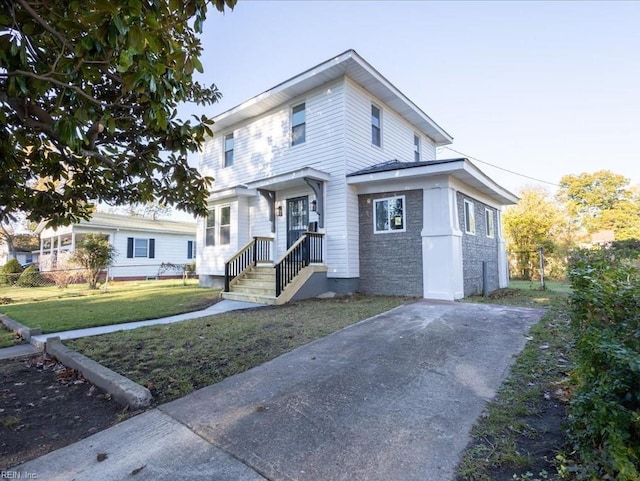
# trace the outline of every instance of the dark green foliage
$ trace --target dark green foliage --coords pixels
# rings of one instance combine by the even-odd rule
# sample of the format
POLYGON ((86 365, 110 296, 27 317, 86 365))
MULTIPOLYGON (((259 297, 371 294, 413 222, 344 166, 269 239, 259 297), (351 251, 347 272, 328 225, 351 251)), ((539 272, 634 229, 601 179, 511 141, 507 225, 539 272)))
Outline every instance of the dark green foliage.
POLYGON ((200 35, 208 9, 212 4, 220 11, 234 6, 236 0, 157 0, 151 1, 129 0, 0 0, 0 156, 3 168, 0 172, 0 222, 23 210, 33 222, 48 219, 51 225, 67 224, 89 216, 95 201, 118 204, 158 202, 200 215, 205 215, 210 178, 204 178, 187 163, 187 154, 198 151, 213 122, 204 115, 186 121, 178 118, 177 107, 185 101, 207 106, 219 100, 220 94, 215 85, 203 86, 194 80, 194 73, 202 72, 200 35))
POLYGON ((73 261, 78 264, 87 271, 87 275, 89 282, 89 286, 92 290, 96 288, 101 272, 112 264, 117 253, 115 248, 109 244, 109 240, 106 236, 98 234, 86 234, 78 244, 73 256, 73 261))
POLYGON ((17 284, 22 287, 41 287, 45 285, 45 280, 35 266, 29 266, 21 273, 17 281, 17 284))
POLYGON ((5 284, 14 285, 17 281, 22 270, 20 263, 15 259, 9 259, 5 265, 2 268, 0 272, 0 284, 5 284))
POLYGON ((606 249, 577 252, 572 258, 569 273, 573 289, 571 300, 572 326, 577 335, 575 377, 577 390, 571 404, 570 433, 583 466, 581 476, 586 479, 613 479, 628 481, 640 479, 640 277, 638 267, 640 250, 630 242, 606 249))

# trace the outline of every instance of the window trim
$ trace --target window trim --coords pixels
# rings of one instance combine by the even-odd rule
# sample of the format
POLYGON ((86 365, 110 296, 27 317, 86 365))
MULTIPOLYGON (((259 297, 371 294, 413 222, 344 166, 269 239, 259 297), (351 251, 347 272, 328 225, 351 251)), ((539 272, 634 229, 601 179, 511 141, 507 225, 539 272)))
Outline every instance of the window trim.
POLYGON ((231 132, 224 135, 223 140, 223 168, 230 167, 234 165, 235 149, 235 141, 234 132, 231 132), (231 143, 231 147, 229 150, 227 147, 227 143, 230 139, 231 143))
POLYGON ((414 132, 414 161, 418 163, 421 159, 421 138, 418 134, 414 132))
POLYGON ((491 238, 495 238, 495 228, 494 211, 489 208, 485 208, 485 221, 486 237, 491 238))
POLYGON ((231 244, 231 205, 229 204, 218 206, 219 210, 219 219, 220 219, 218 227, 218 241, 219 245, 223 246, 231 244), (228 220, 228 224, 223 224, 222 222, 223 218, 222 209, 229 209, 228 220), (228 239, 224 243, 222 237, 222 228, 228 228, 228 239))
POLYGON ((463 212, 464 210, 464 229, 466 234, 472 235, 476 235, 475 214, 475 202, 469 199, 463 199, 464 205, 463 212))
POLYGON ((382 149, 382 108, 371 102, 370 116, 371 134, 370 141, 371 139, 371 145, 382 149), (377 139, 378 143, 375 142, 374 131, 375 133, 377 128, 377 139), (377 119, 374 115, 374 109, 378 110, 377 119), (376 119, 378 125, 375 125, 374 120, 376 119))
POLYGON ((301 102, 291 107, 291 146, 297 146, 306 143, 306 102, 301 102), (294 121, 295 114, 301 112, 302 112, 303 116, 303 121, 296 124, 294 121), (296 140, 295 133, 296 129, 302 126, 302 140, 296 140), (297 112, 294 111, 299 107, 303 108, 297 112))
POLYGON ((399 195, 397 196, 393 196, 381 198, 373 199, 372 207, 373 209, 373 230, 374 234, 380 234, 397 233, 406 232, 406 223, 407 221, 406 216, 406 195, 399 195), (402 229, 391 229, 391 218, 388 207, 387 210, 388 222, 389 228, 384 230, 379 230, 377 227, 377 204, 380 202, 387 202, 401 198, 402 202, 402 229))

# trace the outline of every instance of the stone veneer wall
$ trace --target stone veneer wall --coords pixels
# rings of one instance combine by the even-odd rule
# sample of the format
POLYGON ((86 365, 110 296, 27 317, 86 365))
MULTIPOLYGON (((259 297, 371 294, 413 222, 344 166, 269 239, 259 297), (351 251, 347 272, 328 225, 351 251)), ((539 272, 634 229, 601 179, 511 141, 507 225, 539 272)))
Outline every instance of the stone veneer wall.
POLYGON ((377 194, 364 194, 359 196, 359 266, 360 272, 359 291, 367 294, 423 297, 422 250, 423 194, 422 190, 410 190, 408 191, 388 192, 377 194), (405 195, 405 216, 406 228, 405 232, 374 233, 374 199, 391 197, 405 195))
POLYGON ((463 275, 464 297, 483 293, 482 261, 487 261, 488 277, 488 292, 499 289, 498 251, 498 226, 496 209, 466 195, 458 192, 457 199, 458 216, 462 233, 463 275), (464 210, 464 199, 473 201, 475 210, 475 235, 465 233, 464 210), (493 238, 487 237, 487 232, 485 216, 485 208, 490 210, 494 218, 494 228, 495 232, 493 238))

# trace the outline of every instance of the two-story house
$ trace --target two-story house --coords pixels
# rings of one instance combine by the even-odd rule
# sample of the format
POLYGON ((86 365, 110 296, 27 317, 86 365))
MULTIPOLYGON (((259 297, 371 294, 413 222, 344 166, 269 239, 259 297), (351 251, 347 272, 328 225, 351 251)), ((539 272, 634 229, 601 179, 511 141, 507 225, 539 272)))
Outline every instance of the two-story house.
POLYGON ((507 285, 507 264, 500 226, 501 206, 515 203, 517 198, 492 180, 466 158, 436 160, 436 147, 452 143, 452 137, 353 50, 346 51, 215 117, 215 136, 207 141, 200 157, 200 172, 215 178, 209 201, 209 216, 199 221, 197 269, 202 286, 224 286, 226 297, 281 303, 293 298, 309 297, 325 291, 415 296, 451 300, 507 285))

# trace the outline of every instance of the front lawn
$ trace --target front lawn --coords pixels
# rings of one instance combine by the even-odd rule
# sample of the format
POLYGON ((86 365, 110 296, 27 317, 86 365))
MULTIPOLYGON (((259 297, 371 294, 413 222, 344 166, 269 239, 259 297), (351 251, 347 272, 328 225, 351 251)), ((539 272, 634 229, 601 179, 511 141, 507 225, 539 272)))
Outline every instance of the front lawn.
POLYGON ((231 312, 210 317, 167 325, 149 326, 124 333, 119 332, 65 342, 73 349, 150 389, 156 403, 164 403, 263 363, 302 345, 412 300, 394 297, 353 296, 299 301, 280 306, 271 306, 231 312))
POLYGON ((44 333, 159 318, 202 309, 216 302, 219 296, 219 290, 198 287, 193 281, 185 287, 180 279, 166 281, 146 281, 109 283, 106 289, 90 290, 84 285, 60 289, 56 287, 27 288, 9 287, 0 288, 0 297, 4 302, 0 307, 0 312, 29 327, 41 327, 44 333))

